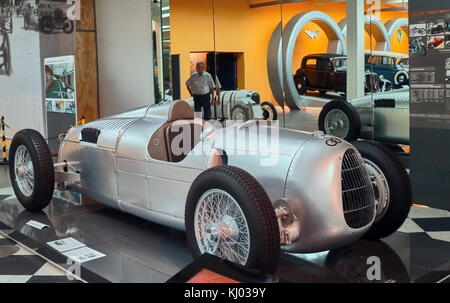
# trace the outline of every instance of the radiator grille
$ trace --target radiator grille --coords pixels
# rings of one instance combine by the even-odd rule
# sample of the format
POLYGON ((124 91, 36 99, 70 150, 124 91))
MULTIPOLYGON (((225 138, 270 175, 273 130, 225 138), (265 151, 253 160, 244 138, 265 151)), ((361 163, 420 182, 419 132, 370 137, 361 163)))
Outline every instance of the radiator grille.
POLYGON ((362 159, 358 152, 352 149, 346 151, 343 159, 342 168, 342 196, 344 212, 344 215, 347 225, 353 228, 359 228, 365 226, 371 222, 375 214, 375 201, 373 191, 366 168, 362 159))

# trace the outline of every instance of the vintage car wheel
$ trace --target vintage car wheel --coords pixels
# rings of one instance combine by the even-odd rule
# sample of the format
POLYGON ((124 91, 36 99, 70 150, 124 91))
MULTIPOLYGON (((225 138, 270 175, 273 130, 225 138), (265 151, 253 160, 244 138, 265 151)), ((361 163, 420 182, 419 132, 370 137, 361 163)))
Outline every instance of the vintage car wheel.
POLYGON ((63 32, 67 34, 71 34, 73 32, 74 28, 74 23, 73 21, 66 18, 64 20, 63 28, 63 32))
POLYGON ((264 120, 274 121, 277 120, 277 112, 275 107, 272 103, 268 102, 262 102, 261 105, 263 112, 263 116, 264 120))
POLYGON ((379 239, 390 235, 396 231, 405 221, 409 212, 412 203, 411 188, 409 178, 405 169, 400 161, 393 152, 384 146, 375 142, 361 141, 354 141, 354 145, 362 155, 373 186, 376 202, 376 215, 374 223, 367 233, 364 237, 371 239, 379 239))
POLYGON ((295 84, 296 86, 299 94, 301 95, 305 95, 307 93, 306 84, 306 78, 303 76, 297 76, 294 78, 295 84))
POLYGON ((36 211, 44 209, 51 201, 53 194, 55 180, 53 163, 48 146, 41 134, 34 130, 27 129, 19 132, 14 136, 11 146, 9 156, 9 167, 11 183, 18 199, 24 208, 30 211, 36 211))
POLYGON ((42 33, 46 34, 50 34, 52 33, 54 29, 54 25, 53 20, 50 16, 43 16, 39 21, 39 28, 42 33))
POLYGON ((274 273, 277 267, 280 251, 280 238, 278 225, 273 206, 262 186, 248 173, 238 168, 229 166, 217 166, 204 172, 194 181, 188 194, 185 212, 185 220, 188 243, 195 258, 207 252, 208 253, 241 265, 267 273, 274 273))
POLYGON ((247 108, 244 106, 238 104, 234 106, 231 112, 231 120, 236 121, 248 121, 250 118, 250 114, 248 108, 247 108))
POLYGON ((341 138, 348 141, 353 141, 359 138, 361 124, 359 116, 357 112, 351 104, 345 101, 336 100, 327 103, 323 108, 319 116, 319 129, 327 134, 341 138))
POLYGON ((396 85, 402 85, 406 84, 406 83, 408 79, 408 75, 404 71, 400 71, 395 75, 395 79, 394 80, 396 85))

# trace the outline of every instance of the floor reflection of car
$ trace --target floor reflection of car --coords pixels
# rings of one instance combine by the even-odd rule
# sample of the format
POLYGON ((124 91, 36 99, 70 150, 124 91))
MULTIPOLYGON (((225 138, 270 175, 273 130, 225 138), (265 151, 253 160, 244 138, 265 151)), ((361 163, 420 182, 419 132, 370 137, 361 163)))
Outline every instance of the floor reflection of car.
POLYGON ((408 60, 408 55, 396 53, 381 51, 373 51, 367 50, 365 53, 365 66, 366 70, 372 71, 390 82, 394 88, 398 88, 404 85, 409 85, 409 62, 404 60, 408 60), (400 65, 400 61, 403 63, 400 65))
MULTIPOLYGON (((305 95, 309 89, 318 91, 322 94, 332 91, 346 93, 347 79, 347 58, 345 55, 335 54, 314 54, 303 57, 301 67, 294 76, 294 80, 300 95, 305 95)), ((370 72, 366 72, 366 79, 365 84, 366 88, 366 92, 375 90, 379 90, 380 85, 378 75, 370 72)))

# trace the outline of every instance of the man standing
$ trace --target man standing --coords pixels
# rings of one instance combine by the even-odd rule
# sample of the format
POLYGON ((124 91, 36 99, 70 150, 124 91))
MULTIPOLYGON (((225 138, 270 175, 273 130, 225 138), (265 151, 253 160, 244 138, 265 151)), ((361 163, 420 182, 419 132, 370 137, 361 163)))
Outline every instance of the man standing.
MULTIPOLYGON (((198 62, 196 65, 197 72, 191 75, 191 76, 186 82, 186 86, 190 94, 194 99, 195 112, 200 112, 203 107, 204 115, 204 120, 211 120, 211 105, 215 105, 215 85, 212 77, 209 73, 205 71, 205 64, 202 62, 198 62)), ((217 103, 220 104, 220 99, 217 103)))

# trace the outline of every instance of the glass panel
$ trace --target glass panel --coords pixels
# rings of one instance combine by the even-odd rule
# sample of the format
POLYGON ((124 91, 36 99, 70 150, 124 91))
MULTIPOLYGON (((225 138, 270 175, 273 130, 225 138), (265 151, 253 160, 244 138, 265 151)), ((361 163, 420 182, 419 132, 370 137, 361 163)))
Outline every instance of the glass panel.
POLYGON ((203 62, 208 68, 213 62, 213 56, 209 55, 214 53, 213 7, 213 0, 152 0, 152 25, 154 41, 154 66, 155 98, 156 102, 176 100, 181 99, 193 102, 192 98, 185 84, 186 80, 196 71, 196 63, 203 62))
MULTIPOLYGON (((371 127, 365 127, 371 132, 362 134, 368 139, 394 144, 409 144, 409 45, 408 12, 408 1, 392 1, 382 0, 374 2, 371 6, 366 6, 366 14, 369 18, 369 30, 366 34, 370 46, 366 52, 366 60, 365 65, 366 71, 372 73, 375 78, 370 96, 371 122, 371 127)), ((422 31, 424 38, 426 33, 424 28, 413 28, 411 32, 420 36, 422 31)))
POLYGON ((153 42, 154 84, 155 103, 173 100, 172 66, 171 63, 171 38, 170 9, 169 0, 151 1, 152 20, 153 42))
POLYGON ((323 106, 329 102, 335 100, 345 101, 347 89, 347 68, 348 64, 346 54, 347 10, 346 1, 322 1, 309 0, 305 1, 286 1, 282 4, 283 20, 283 62, 284 66, 283 77, 286 106, 287 127, 301 130, 314 131, 319 128, 318 118, 323 106))
POLYGON ((283 120, 283 110, 284 98, 282 84, 282 55, 281 51, 282 39, 281 27, 282 23, 281 1, 231 0, 214 0, 214 7, 215 63, 211 71, 220 85, 221 105, 216 105, 215 114, 216 119, 232 118, 240 120, 257 119, 274 120, 272 119, 283 120))

